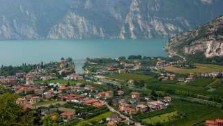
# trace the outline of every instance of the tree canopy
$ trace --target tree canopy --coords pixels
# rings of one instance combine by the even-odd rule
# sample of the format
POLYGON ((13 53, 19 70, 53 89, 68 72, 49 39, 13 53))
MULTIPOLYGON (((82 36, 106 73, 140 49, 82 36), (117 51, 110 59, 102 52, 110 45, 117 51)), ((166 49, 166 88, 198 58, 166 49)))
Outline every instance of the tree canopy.
POLYGON ((33 124, 33 118, 30 112, 22 110, 22 108, 18 105, 16 103, 16 99, 19 97, 15 94, 14 94, 6 92, 0 95, 0 125, 3 126, 32 126, 33 124))

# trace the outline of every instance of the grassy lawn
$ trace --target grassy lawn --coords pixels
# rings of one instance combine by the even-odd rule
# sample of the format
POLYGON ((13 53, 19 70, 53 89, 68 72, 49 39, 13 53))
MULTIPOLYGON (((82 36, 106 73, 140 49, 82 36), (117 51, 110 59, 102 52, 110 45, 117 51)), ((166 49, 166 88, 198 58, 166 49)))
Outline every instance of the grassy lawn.
POLYGON ((47 107, 51 105, 62 104, 66 103, 65 102, 52 100, 45 100, 47 101, 43 101, 35 104, 32 106, 39 107, 47 107))
POLYGON ((55 83, 66 84, 70 83, 68 84, 75 84, 85 82, 81 80, 82 81, 70 80, 56 79, 52 80, 42 81, 41 80, 35 81, 36 84, 40 84, 49 83, 47 84, 51 83, 55 83))
POLYGON ((75 109, 66 108, 62 107, 57 108, 60 110, 58 111, 71 111, 75 112, 75 109))
POLYGON ((47 101, 42 101, 35 104, 33 105, 38 106, 50 104, 56 103, 58 101, 52 100, 45 100, 47 101))
POLYGON ((178 125, 183 126, 190 126, 194 124, 201 123, 201 122, 207 120, 205 119, 210 119, 223 118, 223 109, 216 108, 204 105, 193 103, 178 100, 174 100, 173 103, 174 106, 179 115, 185 115, 180 117, 179 117, 174 121, 171 124, 178 126, 178 125))
POLYGON ((77 125, 78 126, 85 126, 90 123, 93 122, 99 122, 100 120, 105 119, 111 115, 113 113, 111 112, 106 112, 104 113, 99 115, 87 120, 80 121, 77 125))
POLYGON ((172 112, 168 113, 167 113, 160 115, 150 118, 143 119, 142 121, 147 124, 153 124, 153 125, 157 123, 164 123, 170 121, 168 120, 172 120, 172 116, 173 117, 177 115, 177 111, 172 112))
POLYGON ((152 79, 152 77, 147 75, 137 74, 125 73, 121 73, 123 74, 117 74, 109 75, 108 77, 113 79, 124 80, 132 80, 130 79, 138 81, 141 80, 147 81, 151 79, 152 79))
POLYGON ((184 74, 193 73, 198 73, 213 72, 223 72, 223 66, 219 65, 209 64, 195 64, 196 68, 192 69, 184 69, 171 66, 164 67, 165 70, 168 71, 176 73, 184 74))

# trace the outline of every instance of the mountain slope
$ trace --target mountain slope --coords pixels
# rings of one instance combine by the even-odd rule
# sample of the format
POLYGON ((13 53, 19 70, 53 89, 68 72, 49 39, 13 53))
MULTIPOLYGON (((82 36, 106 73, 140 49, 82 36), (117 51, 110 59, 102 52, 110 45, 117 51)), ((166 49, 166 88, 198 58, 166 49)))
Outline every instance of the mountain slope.
POLYGON ((173 56, 176 55, 180 55, 186 57, 196 56, 198 58, 202 57, 203 58, 210 58, 223 57, 223 16, 221 16, 217 18, 209 23, 198 28, 192 31, 186 32, 183 33, 177 36, 172 38, 169 40, 168 49, 169 54, 173 56))
POLYGON ((67 0, 63 1, 59 0, 46 0, 42 1, 38 0, 0 0, 0 39, 72 39, 95 38, 114 38, 131 39, 142 38, 165 37, 172 36, 178 33, 189 30, 207 22, 223 13, 223 7, 222 9, 223 1, 221 0, 186 0, 182 1, 176 0, 67 0))

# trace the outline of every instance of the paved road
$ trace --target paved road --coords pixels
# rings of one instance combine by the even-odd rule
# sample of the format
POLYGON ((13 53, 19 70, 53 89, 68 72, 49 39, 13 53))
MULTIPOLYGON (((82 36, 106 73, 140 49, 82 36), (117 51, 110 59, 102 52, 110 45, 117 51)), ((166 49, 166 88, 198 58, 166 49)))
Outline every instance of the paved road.
POLYGON ((104 102, 107 108, 112 112, 116 113, 122 118, 126 119, 128 123, 129 124, 130 124, 134 123, 135 125, 136 126, 144 126, 138 122, 131 120, 129 117, 122 114, 118 111, 116 110, 107 103, 108 102, 102 101, 103 102, 104 102))

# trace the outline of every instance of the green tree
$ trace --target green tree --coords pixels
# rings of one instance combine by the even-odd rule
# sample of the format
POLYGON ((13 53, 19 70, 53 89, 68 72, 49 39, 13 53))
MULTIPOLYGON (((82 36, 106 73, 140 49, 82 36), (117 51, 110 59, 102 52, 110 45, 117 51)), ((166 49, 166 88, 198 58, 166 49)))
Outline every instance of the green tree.
MULTIPOLYGON (((30 111, 25 111, 19 116, 18 120, 20 121, 15 125, 20 126, 34 126, 34 116, 32 112, 30 111)), ((38 120, 38 124, 39 122, 41 120, 38 120)))
POLYGON ((0 123, 1 126, 5 126, 16 125, 17 120, 19 116, 22 112, 22 110, 16 103, 17 95, 8 93, 3 93, 5 94, 0 95, 0 123))
POLYGON ((70 57, 68 57, 67 60, 69 62, 73 62, 73 59, 70 57))
POLYGON ((0 96, 0 126, 31 126, 33 125, 33 121, 34 119, 32 113, 29 111, 24 111, 20 106, 16 104, 16 101, 18 97, 16 94, 13 94, 6 91, 3 91, 5 92, 1 95, 0 96))
POLYGON ((126 60, 126 57, 124 56, 120 56, 122 57, 117 58, 122 61, 126 60))
POLYGON ((59 114, 57 113, 53 113, 49 115, 46 115, 43 119, 43 126, 58 126, 59 114))

